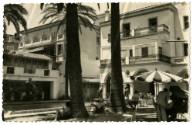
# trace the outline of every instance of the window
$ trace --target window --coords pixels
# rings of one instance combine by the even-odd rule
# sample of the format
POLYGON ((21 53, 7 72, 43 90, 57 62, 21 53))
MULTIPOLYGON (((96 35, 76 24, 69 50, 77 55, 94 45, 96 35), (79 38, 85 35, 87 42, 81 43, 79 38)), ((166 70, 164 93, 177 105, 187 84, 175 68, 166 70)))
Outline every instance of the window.
POLYGON ((58 51, 57 55, 62 55, 63 49, 63 44, 59 44, 58 47, 58 51))
POLYGON ((24 73, 33 74, 35 74, 35 68, 30 67, 26 66, 25 68, 24 66, 24 73))
POLYGON ((41 39, 37 36, 34 36, 33 39, 34 44, 35 42, 39 42, 40 40, 41 39))
POLYGON ((129 56, 132 57, 133 57, 133 52, 131 48, 129 51, 129 56))
POLYGON ((35 69, 36 71, 37 65, 35 63, 35 61, 36 60, 27 58, 25 59, 24 68, 24 73, 31 74, 35 74, 35 69))
POLYGON ((127 24, 123 24, 123 37, 129 37, 130 35, 130 23, 125 23, 127 24))
POLYGON ((189 27, 189 17, 188 16, 184 16, 183 18, 184 24, 184 29, 190 28, 189 27))
POLYGON ((44 33, 42 36, 42 40, 48 40, 49 38, 49 36, 48 35, 44 33))
POLYGON ((25 42, 25 44, 30 44, 31 43, 30 39, 26 39, 25 42))
POLYGON ((7 67, 7 74, 14 74, 14 67, 7 67))
POLYGON ((56 35, 57 37, 56 32, 52 32, 51 37, 54 42, 56 39, 56 35))
POLYGON ((188 44, 186 43, 184 43, 184 56, 188 56, 188 44))
POLYGON ((111 34, 108 34, 108 42, 111 42, 111 34))
POLYGON ((100 38, 101 37, 97 36, 96 41, 97 45, 100 45, 100 38))
POLYGON ((157 18, 151 18, 148 20, 149 24, 149 29, 152 33, 152 31, 155 32, 157 31, 157 27, 158 23, 157 22, 157 18))
POLYGON ((61 34, 58 34, 58 40, 64 39, 63 38, 63 34, 59 33, 61 34))
POLYGON ((148 57, 148 47, 142 47, 142 55, 141 53, 142 57, 148 57))
POLYGON ((158 49, 159 52, 159 55, 162 55, 162 47, 159 47, 159 51, 158 49))
POLYGON ((49 76, 50 72, 50 70, 44 70, 44 76, 49 76))

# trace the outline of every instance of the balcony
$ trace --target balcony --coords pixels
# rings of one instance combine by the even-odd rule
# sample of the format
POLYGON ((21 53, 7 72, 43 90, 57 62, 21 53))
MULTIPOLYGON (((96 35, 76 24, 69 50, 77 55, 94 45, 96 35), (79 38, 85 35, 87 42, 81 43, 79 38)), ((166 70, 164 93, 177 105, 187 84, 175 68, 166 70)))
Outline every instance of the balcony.
POLYGON ((185 56, 181 57, 172 57, 171 59, 171 63, 174 64, 187 64, 188 62, 188 57, 183 57, 185 56))
POLYGON ((52 38, 51 40, 51 36, 42 36, 41 42, 45 43, 50 42, 51 42, 52 38))
POLYGON ((130 57, 129 60, 129 64, 139 64, 146 63, 159 62, 157 61, 163 62, 170 63, 170 57, 164 55, 158 54, 160 55, 150 55, 146 57, 130 57))
MULTIPOLYGON (((120 38, 122 39, 126 39, 138 37, 149 35, 151 35, 159 33, 165 32, 169 33, 169 29, 168 26, 167 26, 164 24, 160 25, 156 26, 158 27, 146 27, 135 29, 133 29, 129 31, 125 32, 121 32, 120 34, 120 38)), ((111 34, 109 34, 108 37, 108 41, 110 41, 110 38, 111 34)))
POLYGON ((136 29, 134 33, 134 36, 139 37, 137 36, 151 35, 156 33, 167 32, 169 33, 169 29, 168 26, 164 25, 166 24, 161 24, 163 25, 160 25, 156 27, 148 27, 136 29))
MULTIPOLYGON (((167 56, 159 54, 160 55, 149 55, 146 57, 137 56, 135 57, 126 57, 121 59, 122 66, 123 65, 138 64, 144 64, 149 63, 160 62, 171 63, 171 58, 167 56)), ((111 65, 109 64, 111 63, 109 59, 104 59, 106 60, 101 60, 100 63, 102 67, 105 66, 111 65)))

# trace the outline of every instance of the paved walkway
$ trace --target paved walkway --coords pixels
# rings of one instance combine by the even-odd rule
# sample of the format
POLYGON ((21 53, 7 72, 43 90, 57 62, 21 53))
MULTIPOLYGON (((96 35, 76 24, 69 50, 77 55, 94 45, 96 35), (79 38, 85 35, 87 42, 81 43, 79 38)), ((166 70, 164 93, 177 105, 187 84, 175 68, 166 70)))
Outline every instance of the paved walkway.
MULTIPOLYGON (((136 121, 157 121, 155 109, 152 107, 142 107, 138 108, 135 114, 134 114, 133 110, 129 110, 129 111, 123 114, 103 114, 96 114, 90 115, 90 117, 86 119, 76 119, 76 118, 65 120, 61 120, 64 121, 86 121, 90 122, 95 121, 97 122, 112 121, 118 122, 123 121, 129 122, 136 121)), ((48 113, 50 114, 39 114, 31 116, 17 117, 7 120, 8 121, 42 121, 46 120, 47 121, 51 121, 55 120, 55 116, 57 116, 53 113, 48 113)))

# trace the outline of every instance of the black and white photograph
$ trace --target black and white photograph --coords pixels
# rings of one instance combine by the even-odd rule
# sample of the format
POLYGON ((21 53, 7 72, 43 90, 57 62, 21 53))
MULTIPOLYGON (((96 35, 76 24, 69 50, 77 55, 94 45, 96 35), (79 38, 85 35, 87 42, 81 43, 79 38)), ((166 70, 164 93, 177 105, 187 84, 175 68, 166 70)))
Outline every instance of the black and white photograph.
POLYGON ((118 122, 190 122, 190 75, 190 71, 191 15, 191 2, 119 2, 115 3, 111 2, 96 3, 99 1, 88 3, 84 2, 74 3, 73 2, 37 3, 31 1, 31 3, 4 3, 1 20, 3 24, 2 34, 2 55, 1 59, 2 63, 2 122, 31 122, 38 121, 71 122, 105 122, 109 121, 118 122))

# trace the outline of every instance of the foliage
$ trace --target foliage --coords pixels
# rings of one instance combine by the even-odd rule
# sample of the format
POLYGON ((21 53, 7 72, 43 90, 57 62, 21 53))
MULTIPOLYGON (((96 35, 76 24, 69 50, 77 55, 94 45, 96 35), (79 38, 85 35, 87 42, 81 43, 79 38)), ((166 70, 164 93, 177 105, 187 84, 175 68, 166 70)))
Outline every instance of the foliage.
MULTIPOLYGON (((58 27, 58 31, 62 25, 66 23, 66 5, 64 4, 58 3, 60 4, 46 4, 43 9, 43 5, 41 3, 41 8, 44 10, 42 11, 44 15, 42 19, 39 21, 42 23, 50 22, 51 23, 58 21, 60 22, 58 27)), ((96 30, 96 25, 95 27, 94 22, 97 18, 95 10, 93 8, 86 5, 83 5, 79 3, 78 6, 78 12, 79 28, 80 32, 82 32, 81 27, 82 24, 85 27, 90 28, 91 31, 93 29, 96 30)))
POLYGON ((6 4, 4 7, 4 31, 5 29, 4 33, 6 33, 7 25, 10 25, 11 22, 14 26, 16 30, 17 34, 19 34, 20 30, 20 24, 24 29, 26 32, 27 28, 27 23, 24 17, 24 15, 27 15, 28 13, 26 9, 21 5, 17 4, 6 4))

